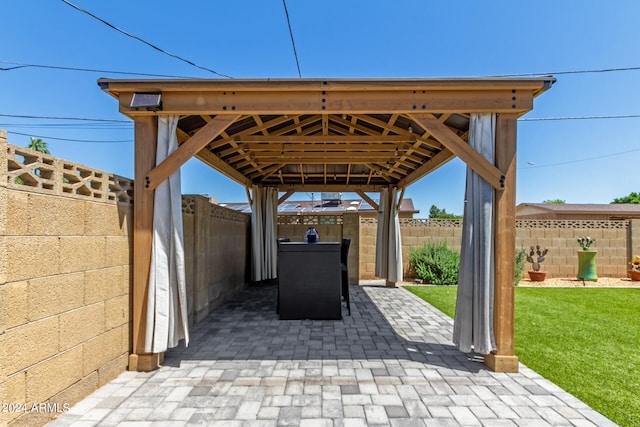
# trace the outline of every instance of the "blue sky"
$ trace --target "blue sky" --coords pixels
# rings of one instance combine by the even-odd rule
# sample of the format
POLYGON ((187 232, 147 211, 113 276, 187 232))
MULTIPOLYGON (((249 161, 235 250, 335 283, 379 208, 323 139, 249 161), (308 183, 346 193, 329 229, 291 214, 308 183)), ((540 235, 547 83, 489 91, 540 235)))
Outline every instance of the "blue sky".
MULTIPOLYGON (((632 0, 491 1, 462 0, 457 2, 410 1, 286 0, 303 78, 410 78, 484 76, 640 67, 640 2, 632 0)), ((100 77, 139 78, 105 71, 120 71, 211 78, 217 76, 168 56, 114 30, 59 0, 23 0, 4 2, 0 58, 0 68, 26 64, 105 70, 99 73, 28 67, 0 72, 0 129, 8 130, 10 143, 25 146, 32 135, 44 138, 55 156, 128 177, 133 177, 133 129, 131 124, 7 117, 2 115, 47 116, 127 120, 118 113, 115 100, 100 90, 95 81, 100 77), (53 138, 80 140, 84 142, 64 141, 53 138)), ((282 0, 184 1, 118 0, 102 1, 68 0, 112 24, 181 57, 234 78, 298 78, 298 74, 282 0)), ((637 159, 640 154, 640 118, 519 121, 517 203, 562 199, 570 203, 610 203, 613 199, 640 190, 637 159)), ((639 115, 640 70, 555 75, 558 81, 553 88, 536 99, 534 108, 524 119, 599 116, 639 115)), ((433 204, 450 212, 463 213, 465 164, 456 159, 408 188, 405 196, 412 198, 425 217, 433 204)), ((222 202, 246 201, 244 188, 193 159, 182 168, 183 193, 206 193, 222 202)), ((308 199, 306 192, 295 198, 308 199)))

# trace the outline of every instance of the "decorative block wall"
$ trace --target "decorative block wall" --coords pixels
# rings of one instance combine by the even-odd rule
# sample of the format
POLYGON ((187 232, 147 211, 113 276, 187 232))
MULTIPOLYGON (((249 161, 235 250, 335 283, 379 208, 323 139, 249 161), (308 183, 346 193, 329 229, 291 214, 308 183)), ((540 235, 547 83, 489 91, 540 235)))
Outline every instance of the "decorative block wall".
POLYGON ((0 131, 0 298, 0 403, 23 404, 27 410, 2 411, 0 425, 43 425, 60 411, 94 391, 126 369, 129 349, 130 233, 132 213, 131 202, 132 182, 124 178, 75 164, 30 150, 6 144, 6 132, 0 131), (46 411, 30 411, 33 404, 49 404, 46 411))
MULTIPOLYGON (((626 277, 627 263, 633 254, 640 253, 640 227, 636 224, 640 221, 576 220, 517 220, 516 225, 516 248, 527 248, 532 245, 539 245, 550 249, 543 266, 551 277, 574 277, 577 273, 578 261, 577 252, 580 248, 577 242, 577 237, 588 236, 597 239, 592 249, 598 250, 597 261, 598 275, 602 277, 626 277)), ((414 274, 409 265, 409 254, 412 248, 421 246, 428 241, 443 241, 455 250, 460 251, 462 232, 462 220, 400 219, 402 240, 404 270, 406 278, 413 278, 414 274)), ((360 279, 373 279, 375 271, 375 249, 377 220, 373 218, 360 218, 360 234, 359 259, 360 279)))
MULTIPOLYGON (((56 414, 85 397, 126 369, 130 347, 130 308, 133 181, 27 149, 7 144, 5 131, 0 130, 0 403, 31 405, 48 405, 47 410, 38 412, 17 410, 0 412, 0 426, 41 426, 51 420, 56 414)), ((202 320, 216 306, 247 285, 249 276, 250 216, 212 204, 204 196, 183 196, 183 212, 188 307, 191 323, 202 320)))

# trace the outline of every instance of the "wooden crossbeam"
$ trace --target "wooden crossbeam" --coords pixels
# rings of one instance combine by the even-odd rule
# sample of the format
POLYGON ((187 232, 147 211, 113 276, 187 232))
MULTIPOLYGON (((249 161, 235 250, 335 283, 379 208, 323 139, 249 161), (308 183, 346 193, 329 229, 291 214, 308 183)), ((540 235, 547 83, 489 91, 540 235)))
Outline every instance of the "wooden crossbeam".
POLYGON ((228 127, 232 123, 241 115, 231 115, 223 116, 221 115, 216 117, 204 126, 194 135, 188 140, 181 145, 161 163, 147 173, 145 177, 145 190, 150 191, 155 189, 162 182, 170 176, 183 164, 195 155, 228 127))
POLYGON ((455 157, 455 156, 452 152, 445 148, 439 153, 435 155, 428 161, 411 172, 398 182, 398 187, 405 187, 413 183, 446 163, 455 157))
POLYGON ((296 192, 292 190, 289 190, 285 192, 285 194, 278 199, 278 205, 282 204, 285 201, 292 195, 296 192))
POLYGON ((356 193, 371 205, 376 211, 379 209, 379 205, 363 191, 356 191, 356 193))
MULTIPOLYGON (((211 91, 198 103, 193 102, 194 97, 199 96, 190 91, 162 91, 162 109, 165 114, 193 115, 202 114, 225 114, 232 111, 247 115, 260 114, 344 114, 378 114, 424 112, 433 113, 467 111, 482 112, 515 113, 520 114, 533 108, 533 93, 521 91, 514 100, 511 87, 491 90, 485 89, 416 91, 411 89, 397 90, 330 91, 324 95, 318 90, 282 92, 244 91, 236 91, 235 94, 211 91)), ((120 112, 129 115, 152 115, 153 111, 135 110, 130 107, 132 92, 120 93, 120 112)))
POLYGON ((504 176, 502 172, 488 161, 455 133, 431 114, 426 114, 418 113, 408 115, 452 152, 462 160, 495 189, 500 190, 504 188, 504 176))
POLYGON ((244 136, 233 138, 237 143, 298 143, 302 142, 309 143, 315 142, 326 143, 335 143, 358 142, 362 143, 377 142, 409 143, 410 139, 408 136, 371 135, 284 135, 274 136, 276 135, 258 136, 253 135, 249 136, 244 136))

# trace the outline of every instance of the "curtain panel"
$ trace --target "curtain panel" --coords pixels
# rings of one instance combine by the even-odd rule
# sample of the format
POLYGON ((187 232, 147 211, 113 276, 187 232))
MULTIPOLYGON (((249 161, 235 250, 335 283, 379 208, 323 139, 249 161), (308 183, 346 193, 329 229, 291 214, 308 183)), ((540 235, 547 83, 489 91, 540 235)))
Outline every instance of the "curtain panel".
POLYGON ((252 186, 252 281, 259 281, 273 279, 277 277, 277 218, 278 192, 276 188, 256 186, 252 186))
MULTIPOLYGON (((487 354, 496 349, 493 320, 494 292, 494 260, 494 192, 492 187, 471 169, 467 165, 463 230, 456 310, 454 321, 453 342, 463 353, 474 351, 481 354, 487 354)), ((469 139, 469 145, 494 165, 495 133, 496 114, 471 114, 471 116, 469 139)))
MULTIPOLYGON (((185 274, 180 171, 178 170, 155 189, 151 263, 147 307, 147 323, 145 339, 145 353, 160 353, 177 346, 182 338, 187 346, 189 341, 185 274)), ((158 121, 158 135, 156 159, 157 166, 178 148, 176 133, 179 116, 159 116, 158 121)))
POLYGON ((402 249, 399 218, 399 213, 397 195, 397 190, 395 187, 390 190, 386 188, 380 191, 380 198, 378 210, 375 275, 378 277, 384 278, 391 282, 403 281, 402 249))

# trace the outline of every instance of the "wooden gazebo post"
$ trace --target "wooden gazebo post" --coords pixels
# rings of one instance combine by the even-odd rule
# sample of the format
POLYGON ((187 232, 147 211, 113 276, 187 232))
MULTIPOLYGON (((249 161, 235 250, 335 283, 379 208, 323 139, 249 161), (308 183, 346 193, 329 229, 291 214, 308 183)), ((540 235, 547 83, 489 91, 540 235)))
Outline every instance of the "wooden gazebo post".
POLYGON ((135 144, 134 151, 134 200, 133 233, 133 259, 132 264, 133 272, 132 307, 131 319, 132 323, 131 351, 128 369, 134 371, 150 371, 158 368, 160 363, 161 355, 144 353, 144 345, 146 330, 146 319, 148 288, 151 259, 154 201, 155 191, 145 191, 145 178, 149 171, 155 167, 158 121, 157 116, 135 116, 134 123, 135 144))
POLYGON ((494 231, 495 265, 494 320, 494 328, 497 350, 484 358, 485 364, 495 372, 518 372, 518 359, 514 352, 515 316, 515 301, 514 282, 515 268, 514 264, 515 256, 515 223, 516 169, 516 138, 517 114, 498 114, 496 125, 495 156, 495 165, 504 175, 504 190, 494 190, 495 198, 495 216, 494 231))

